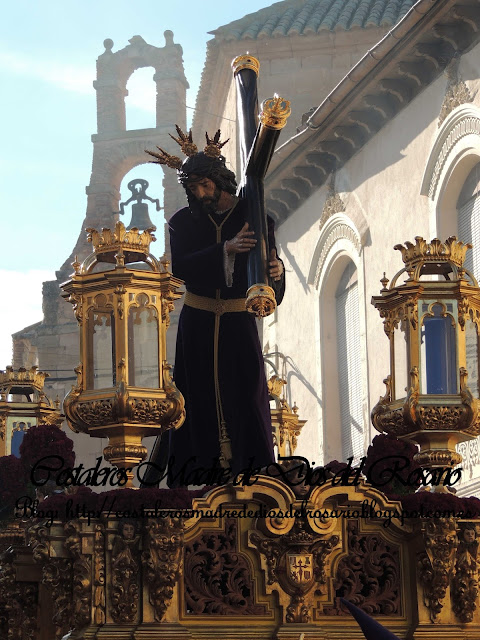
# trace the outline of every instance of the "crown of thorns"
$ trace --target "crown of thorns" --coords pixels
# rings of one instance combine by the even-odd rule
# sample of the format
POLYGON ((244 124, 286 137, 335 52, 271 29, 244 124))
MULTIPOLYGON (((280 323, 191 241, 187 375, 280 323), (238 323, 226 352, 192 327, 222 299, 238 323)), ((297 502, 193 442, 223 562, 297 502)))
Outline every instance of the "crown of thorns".
MULTIPOLYGON (((178 137, 169 134, 172 139, 180 146, 183 153, 188 157, 192 157, 198 153, 197 145, 193 142, 191 129, 187 134, 177 125, 175 124, 178 137)), ((157 146, 160 153, 147 150, 145 152, 156 159, 149 162, 168 166, 178 170, 182 167, 183 161, 178 157, 170 154, 161 148, 157 146)), ((206 145, 203 150, 206 156, 213 159, 221 156, 221 149, 230 139, 220 142, 221 133, 219 128, 212 139, 206 132, 206 145)))

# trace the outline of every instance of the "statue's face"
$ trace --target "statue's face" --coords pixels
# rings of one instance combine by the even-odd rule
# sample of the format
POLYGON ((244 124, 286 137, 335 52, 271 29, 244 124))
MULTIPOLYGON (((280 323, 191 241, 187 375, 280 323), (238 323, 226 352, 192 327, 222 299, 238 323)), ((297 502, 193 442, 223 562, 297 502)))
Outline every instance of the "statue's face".
POLYGON ((465 529, 464 532, 464 540, 466 543, 470 543, 475 541, 476 537, 476 533, 474 529, 465 529))
POLYGON ((302 482, 297 485, 292 486, 292 489, 294 493, 297 498, 303 498, 307 496, 310 490, 310 485, 309 485, 304 482, 302 482))
POLYGON ((207 209, 215 211, 221 192, 213 181, 206 177, 197 177, 193 175, 187 183, 187 187, 196 199, 207 209))
POLYGON ((132 540, 135 536, 135 529, 134 525, 129 523, 125 523, 123 526, 123 535, 124 539, 128 540, 132 540))

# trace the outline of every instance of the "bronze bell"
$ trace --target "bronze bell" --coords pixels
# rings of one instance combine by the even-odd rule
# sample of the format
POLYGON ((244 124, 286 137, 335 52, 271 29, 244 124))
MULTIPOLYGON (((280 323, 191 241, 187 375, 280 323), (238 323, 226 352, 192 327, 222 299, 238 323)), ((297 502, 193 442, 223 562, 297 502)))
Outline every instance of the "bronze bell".
POLYGON ((140 230, 145 230, 150 228, 155 227, 149 216, 148 205, 145 201, 140 203, 134 203, 132 206, 132 216, 131 221, 127 228, 129 230, 134 227, 140 230))
POLYGON ((134 228, 141 230, 156 228, 149 216, 148 204, 142 200, 148 200, 154 203, 158 212, 161 208, 158 199, 153 199, 145 193, 149 185, 148 181, 141 179, 136 179, 128 182, 128 188, 133 195, 125 202, 120 203, 120 214, 124 215, 124 206, 135 200, 137 201, 132 205, 132 216, 131 221, 126 230, 134 228))

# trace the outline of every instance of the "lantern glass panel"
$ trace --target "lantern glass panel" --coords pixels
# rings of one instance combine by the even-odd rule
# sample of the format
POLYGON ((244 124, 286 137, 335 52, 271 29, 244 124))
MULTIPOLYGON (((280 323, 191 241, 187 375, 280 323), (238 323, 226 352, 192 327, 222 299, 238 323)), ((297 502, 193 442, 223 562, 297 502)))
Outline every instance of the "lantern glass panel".
POLYGON ((408 333, 406 330, 406 322, 402 320, 398 327, 395 328, 393 337, 394 343, 394 361, 395 399, 403 398, 406 397, 406 389, 408 385, 408 373, 410 368, 409 364, 408 349, 408 333))
POLYGON ((477 325, 469 318, 467 318, 465 326, 466 354, 466 362, 468 375, 467 384, 474 397, 479 398, 479 362, 477 325))
POLYGON ((290 442, 288 438, 287 438, 285 442, 285 456, 289 456, 292 455, 291 451, 290 442))
POLYGON ((91 329, 92 361, 93 365, 92 372, 88 386, 93 389, 108 388, 114 386, 116 382, 115 377, 115 355, 114 324, 113 312, 109 311, 93 311, 90 324, 91 329))
POLYGON ((455 325, 451 314, 454 306, 450 303, 446 303, 446 313, 442 304, 435 304, 432 308, 433 315, 424 315, 421 336, 421 394, 457 394, 457 371, 456 338, 455 325))
POLYGON ((26 432, 28 428, 27 423, 23 421, 14 422, 11 441, 11 454, 18 458, 20 457, 20 446, 22 442, 26 432))
POLYGON ((157 312, 155 308, 146 306, 149 298, 142 294, 139 298, 140 306, 130 307, 128 321, 128 357, 129 385, 138 387, 159 388, 159 336, 157 312))

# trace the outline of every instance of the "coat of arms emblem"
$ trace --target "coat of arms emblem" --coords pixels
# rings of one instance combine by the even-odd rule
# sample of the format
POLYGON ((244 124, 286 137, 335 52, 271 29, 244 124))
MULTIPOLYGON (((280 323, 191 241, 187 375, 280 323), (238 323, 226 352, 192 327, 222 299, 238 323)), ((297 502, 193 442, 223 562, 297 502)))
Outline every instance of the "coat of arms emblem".
POLYGON ((313 564, 313 554, 309 553, 287 553, 288 575, 290 582, 297 586, 305 586, 312 581, 314 577, 313 564))

